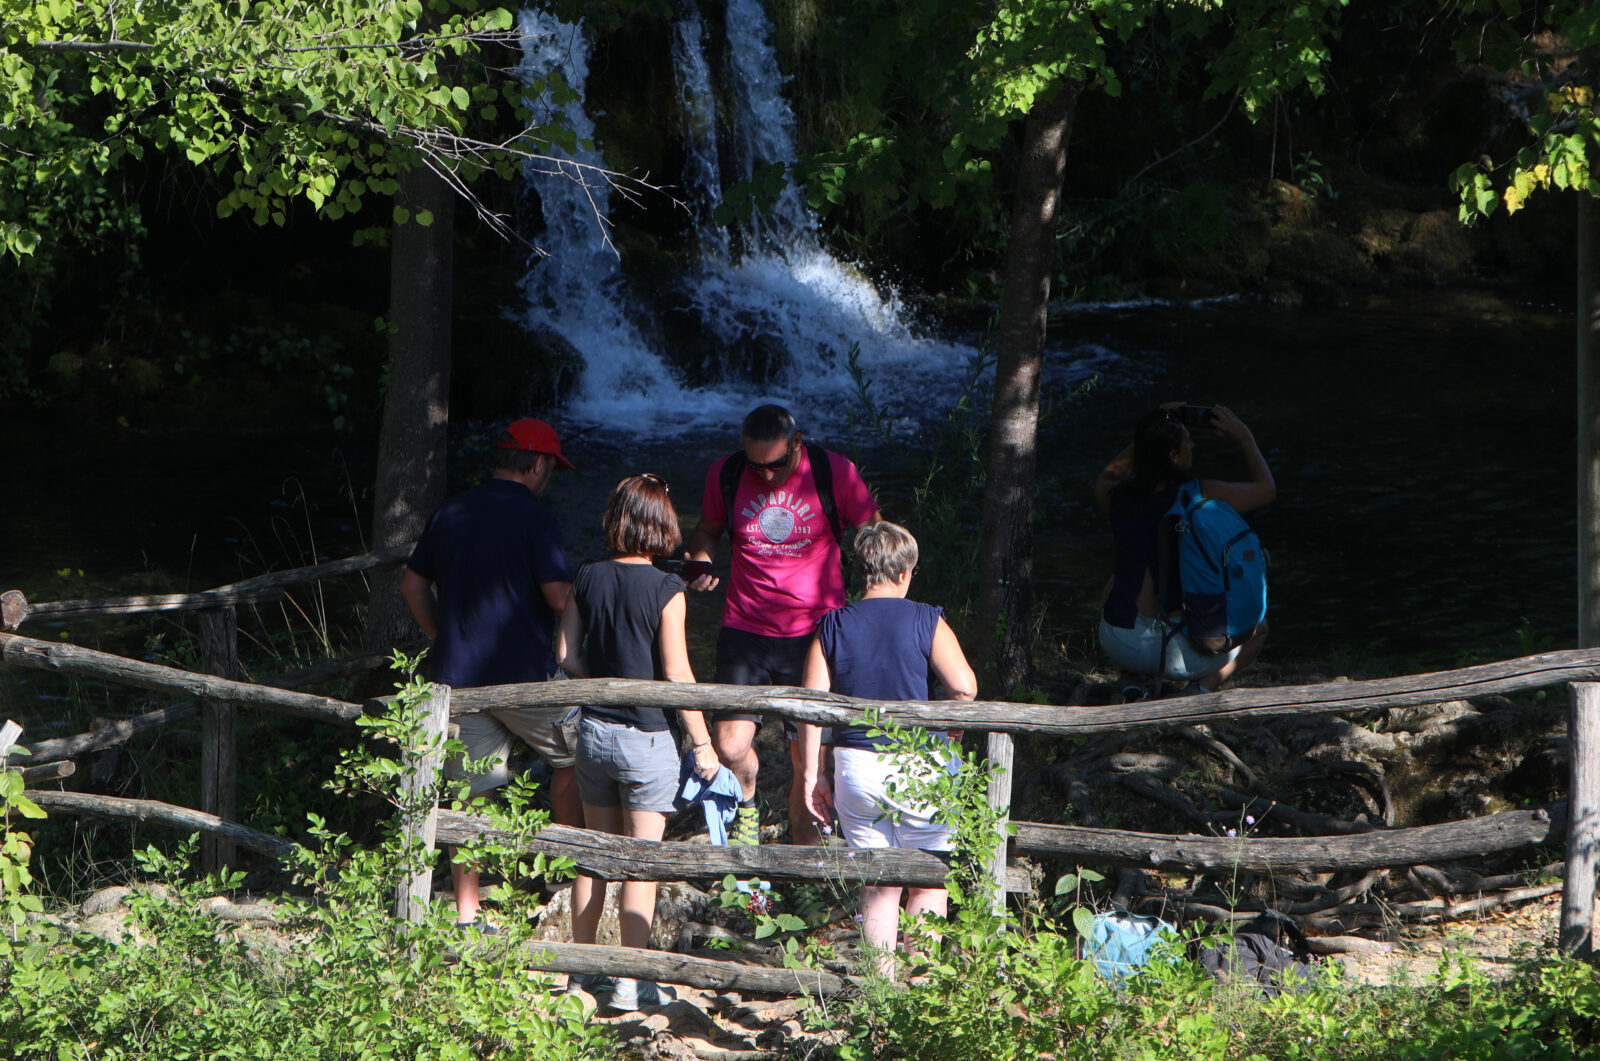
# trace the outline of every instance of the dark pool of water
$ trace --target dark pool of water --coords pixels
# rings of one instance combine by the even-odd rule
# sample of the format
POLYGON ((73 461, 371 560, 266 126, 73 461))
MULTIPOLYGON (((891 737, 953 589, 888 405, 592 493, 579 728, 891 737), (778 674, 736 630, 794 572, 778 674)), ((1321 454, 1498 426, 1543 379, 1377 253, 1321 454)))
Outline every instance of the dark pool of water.
MULTIPOLYGON (((1496 656, 1572 644, 1575 621, 1573 326, 1570 313, 1499 295, 1437 291, 1381 295, 1342 309, 1288 312, 1242 303, 1187 308, 1151 307, 1066 314, 1051 331, 1057 359, 1098 357, 1102 378, 1087 396, 1069 397, 1067 384, 1051 388, 1051 414, 1041 432, 1037 592, 1050 608, 1049 634, 1089 645, 1110 553, 1108 536, 1088 490, 1096 472, 1125 443, 1140 412, 1169 397, 1231 405, 1252 426, 1276 474, 1280 499, 1251 519, 1271 551, 1272 652, 1282 658, 1375 656, 1446 665, 1468 653, 1496 656)), ((332 436, 241 438, 122 433, 87 436, 69 425, 33 425, 34 459, 0 465, 7 510, 0 527, 0 588, 22 588, 32 600, 203 589, 257 572, 362 552, 370 502, 371 444, 332 436)), ((599 513, 610 487, 627 472, 650 470, 666 475, 688 526, 694 526, 708 462, 736 442, 731 423, 725 433, 622 443, 592 431, 571 446, 581 471, 560 476, 547 497, 563 521, 574 560, 602 554, 599 513)), ((892 447, 822 441, 855 454, 876 477, 888 517, 901 519, 913 483, 906 470, 928 446, 927 435, 892 447)), ((721 597, 692 594, 690 624, 697 671, 707 677, 721 597)), ((160 622, 143 626, 75 622, 72 639, 128 652, 160 622)), ((1200 440, 1196 467, 1203 476, 1237 477, 1242 467, 1223 442, 1200 440)), ((953 547, 961 528, 915 528, 926 550, 953 547)), ((19 696, 18 674, 0 680, 0 712, 19 696)), ((28 627, 33 636, 59 637, 60 628, 28 627)))
MULTIPOLYGON (((1471 655, 1510 656, 1534 647, 1571 647, 1576 628, 1574 326, 1571 312, 1491 294, 1437 291, 1374 296, 1358 306, 1320 311, 1273 312, 1250 304, 1098 313, 1066 318, 1061 332, 1124 351, 1141 365, 1134 384, 1079 403, 1046 427, 1043 447, 1057 455, 1057 473, 1040 493, 1041 581, 1070 599, 1069 613, 1090 624, 1111 546, 1087 489, 1099 467, 1127 442, 1138 414, 1165 398, 1230 405, 1251 426, 1273 469, 1280 496, 1251 519, 1271 552, 1270 615, 1275 653, 1360 658, 1378 655, 1440 665, 1471 655)), ((1200 439, 1195 468, 1202 477, 1242 478, 1243 468, 1231 443, 1200 439)))

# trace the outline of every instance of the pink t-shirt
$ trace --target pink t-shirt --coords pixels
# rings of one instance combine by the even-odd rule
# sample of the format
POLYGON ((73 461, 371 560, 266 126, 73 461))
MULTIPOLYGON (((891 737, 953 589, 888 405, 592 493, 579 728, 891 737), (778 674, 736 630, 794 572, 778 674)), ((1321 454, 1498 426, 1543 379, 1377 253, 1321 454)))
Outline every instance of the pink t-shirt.
MULTIPOLYGON (((841 551, 819 501, 807 450, 801 448, 798 466, 779 488, 772 488, 746 467, 735 490, 735 513, 731 519, 725 511, 720 476, 727 457, 715 461, 707 477, 703 502, 704 518, 728 525, 732 541, 732 559, 723 620, 725 626, 765 636, 790 637, 812 635, 822 615, 845 604, 845 589, 840 565, 841 551)), ((829 451, 835 502, 842 526, 847 529, 869 521, 878 508, 853 462, 829 451)))

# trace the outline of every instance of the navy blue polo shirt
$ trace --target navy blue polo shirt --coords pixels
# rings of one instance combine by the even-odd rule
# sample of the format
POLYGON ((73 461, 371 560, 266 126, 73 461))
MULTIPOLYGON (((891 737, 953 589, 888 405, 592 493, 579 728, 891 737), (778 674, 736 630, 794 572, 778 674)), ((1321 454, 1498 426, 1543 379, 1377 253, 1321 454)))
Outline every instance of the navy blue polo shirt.
POLYGON ((492 478, 477 487, 447 500, 431 517, 407 564, 412 571, 433 581, 438 601, 438 629, 426 668, 431 679, 454 687, 471 687, 547 680, 554 673, 553 634, 556 614, 545 599, 542 584, 572 581, 558 522, 549 508, 527 487, 516 481, 492 478))

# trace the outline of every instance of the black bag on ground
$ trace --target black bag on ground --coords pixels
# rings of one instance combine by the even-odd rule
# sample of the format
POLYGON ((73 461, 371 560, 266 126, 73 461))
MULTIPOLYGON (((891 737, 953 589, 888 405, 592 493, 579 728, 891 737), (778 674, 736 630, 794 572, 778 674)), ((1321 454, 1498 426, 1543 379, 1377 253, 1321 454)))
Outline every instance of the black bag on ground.
POLYGON ((1219 938, 1199 944, 1194 957, 1213 977, 1223 982, 1257 982, 1269 998, 1286 990, 1297 992, 1306 991, 1318 974, 1321 962, 1311 951, 1308 940, 1291 918, 1274 911, 1267 911, 1240 927, 1231 939, 1219 938))

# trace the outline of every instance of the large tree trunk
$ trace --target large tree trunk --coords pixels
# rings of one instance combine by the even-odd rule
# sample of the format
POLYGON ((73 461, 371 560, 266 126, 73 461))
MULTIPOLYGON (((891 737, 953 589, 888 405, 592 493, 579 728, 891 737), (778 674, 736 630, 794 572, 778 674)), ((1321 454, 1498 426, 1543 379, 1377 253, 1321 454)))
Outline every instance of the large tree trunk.
POLYGON ((1068 80, 1036 101, 1025 123, 1025 139, 1003 278, 994 399, 986 461, 987 473, 980 547, 979 629, 988 632, 989 639, 981 654, 992 689, 1001 697, 1026 678, 1030 668, 1033 553, 1032 527, 1040 385, 1056 233, 1071 124, 1081 85, 1068 80))
MULTIPOLYGON (((376 552, 414 540, 445 493, 449 386, 452 349, 451 326, 455 193, 434 173, 420 166, 402 177, 395 204, 409 212, 410 219, 394 226, 391 237, 390 372, 380 434, 371 548, 376 552), (423 210, 432 214, 431 224, 419 225, 415 219, 423 210)), ((371 651, 419 636, 398 589, 403 569, 391 567, 373 576, 364 645, 371 651)))
MULTIPOLYGON (((1600 204, 1581 187, 1577 192, 1577 265, 1576 335, 1578 397, 1578 510, 1579 648, 1600 645, 1600 204)), ((1600 46, 1582 52, 1583 81, 1600 90, 1600 46)), ((1591 164, 1591 173, 1600 171, 1600 159, 1591 164)))

